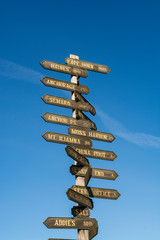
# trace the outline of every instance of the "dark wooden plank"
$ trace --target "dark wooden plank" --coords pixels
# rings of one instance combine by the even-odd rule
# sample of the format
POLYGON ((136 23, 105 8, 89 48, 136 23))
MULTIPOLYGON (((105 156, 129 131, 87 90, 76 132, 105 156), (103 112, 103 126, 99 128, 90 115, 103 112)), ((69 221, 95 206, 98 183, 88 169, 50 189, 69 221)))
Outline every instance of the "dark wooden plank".
POLYGON ((89 229, 97 222, 96 219, 92 218, 76 218, 58 217, 49 217, 43 222, 46 227, 50 229, 55 229, 53 228, 62 229, 81 229, 85 230, 89 229))
POLYGON ((96 124, 89 118, 83 113, 79 110, 77 108, 76 112, 77 118, 80 119, 86 120, 90 121, 91 125, 91 129, 96 130, 97 130, 96 124))
POLYGON ((96 111, 94 107, 79 93, 75 91, 75 99, 77 102, 81 101, 89 104, 90 106, 90 112, 93 116, 96 115, 96 111))
POLYGON ((120 196, 119 192, 117 190, 109 189, 100 188, 90 187, 78 186, 74 185, 70 188, 73 189, 75 191, 76 191, 81 194, 82 194, 87 197, 97 198, 108 199, 117 200, 120 196))
POLYGON ((91 239, 95 237, 98 233, 98 223, 97 222, 93 224, 93 225, 89 230, 89 239, 91 239))
POLYGON ((63 64, 58 63, 46 60, 45 60, 40 63, 43 68, 50 70, 64 73, 77 76, 84 77, 84 78, 88 77, 88 72, 85 70, 80 69, 78 68, 74 68, 70 66, 63 64))
POLYGON ((71 200, 83 206, 87 207, 91 209, 93 209, 93 201, 89 198, 81 194, 76 191, 72 190, 74 189, 69 188, 66 193, 69 199, 70 200, 71 200))
POLYGON ((86 157, 99 159, 108 160, 112 161, 116 159, 117 155, 114 152, 110 151, 95 149, 91 148, 90 150, 89 148, 77 147, 73 146, 74 149, 82 155, 86 157))
POLYGON ((74 206, 71 210, 73 216, 76 217, 89 217, 90 216, 90 212, 88 208, 80 206, 74 206))
POLYGON ((89 92, 89 88, 86 86, 82 85, 78 85, 74 83, 69 82, 48 77, 44 77, 41 81, 45 86, 61 89, 69 91, 76 91, 83 94, 88 94, 89 92))
POLYGON ((75 162, 76 160, 78 164, 84 166, 88 166, 89 164, 89 163, 88 159, 87 159, 76 151, 71 147, 70 146, 66 146, 65 150, 68 156, 75 160, 75 162))
MULTIPOLYGON (((96 168, 92 168, 92 170, 91 177, 94 178, 104 179, 111 180, 115 180, 118 176, 118 174, 113 170, 102 169, 96 168)), ((86 174, 87 170, 87 166, 83 166, 73 165, 70 167, 70 171, 72 175, 74 175, 84 177, 86 174)))
POLYGON ((67 144, 73 145, 71 144, 76 145, 77 145, 90 146, 88 147, 92 146, 92 142, 88 139, 81 138, 77 137, 73 137, 68 135, 62 134, 51 132, 47 132, 42 135, 42 136, 46 141, 50 142, 66 144, 69 145, 67 144))
POLYGON ((65 59, 65 63, 70 66, 77 67, 83 69, 92 71, 101 73, 105 73, 106 74, 110 72, 110 69, 105 65, 97 64, 86 61, 75 59, 73 59, 68 57, 66 58, 65 59))
POLYGON ((98 131, 93 130, 79 129, 81 128, 71 127, 68 129, 68 133, 72 135, 77 135, 86 137, 96 140, 108 142, 112 142, 116 139, 115 138, 112 134, 98 131))
POLYGON ((43 101, 47 104, 55 105, 57 106, 64 107, 72 109, 78 109, 80 110, 89 112, 90 111, 90 107, 89 104, 82 102, 77 102, 73 100, 68 99, 55 96, 49 95, 44 95, 42 98, 43 101))
POLYGON ((63 125, 70 126, 75 126, 83 128, 89 128, 91 127, 91 123, 87 120, 81 120, 83 119, 76 120, 75 118, 61 115, 50 113, 46 113, 42 115, 42 118, 47 122, 63 125))

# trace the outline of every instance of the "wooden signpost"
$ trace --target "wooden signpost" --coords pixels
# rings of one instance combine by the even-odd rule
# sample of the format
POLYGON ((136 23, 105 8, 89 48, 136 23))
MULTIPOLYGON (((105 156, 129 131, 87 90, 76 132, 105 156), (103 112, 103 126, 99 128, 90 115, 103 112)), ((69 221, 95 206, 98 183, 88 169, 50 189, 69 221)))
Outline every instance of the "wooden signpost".
MULTIPOLYGON (((47 132, 42 135, 45 140, 49 142, 65 144, 66 146, 65 150, 68 156, 69 157, 74 160, 74 164, 70 168, 71 174, 75 176, 75 185, 74 185, 66 191, 68 199, 78 204, 72 208, 71 211, 73 217, 49 217, 44 221, 44 225, 48 228, 53 229, 55 228, 60 229, 78 229, 78 240, 90 240, 98 234, 98 224, 96 219, 90 217, 90 209, 93 209, 93 202, 91 198, 98 198, 115 200, 119 198, 120 194, 117 190, 104 188, 88 187, 88 184, 91 178, 96 178, 110 180, 114 180, 119 176, 115 171, 111 170, 96 168, 92 168, 89 161, 86 157, 113 161, 118 157, 114 152, 98 149, 90 148, 92 147, 92 143, 91 139, 111 143, 116 139, 112 134, 99 131, 97 131, 97 125, 86 115, 82 111, 90 113, 94 116, 96 115, 96 111, 92 104, 87 99, 82 96, 82 94, 89 94, 89 87, 79 84, 79 78, 82 77, 86 78, 88 74, 87 70, 108 74, 110 70, 107 66, 80 60, 78 56, 70 55, 70 58, 65 59, 65 64, 56 63, 54 62, 45 60, 40 63, 45 69, 51 70, 72 75, 71 76, 71 82, 64 81, 49 77, 45 77, 40 81, 46 86, 56 88, 72 92, 72 99, 68 99, 47 94, 42 97, 42 99, 45 103, 53 105, 72 109, 72 117, 65 116, 47 112, 41 116, 46 122, 68 126, 69 126, 68 133, 69 135, 51 132, 47 132)), ((70 239, 50 238, 47 240, 72 240, 70 239)))

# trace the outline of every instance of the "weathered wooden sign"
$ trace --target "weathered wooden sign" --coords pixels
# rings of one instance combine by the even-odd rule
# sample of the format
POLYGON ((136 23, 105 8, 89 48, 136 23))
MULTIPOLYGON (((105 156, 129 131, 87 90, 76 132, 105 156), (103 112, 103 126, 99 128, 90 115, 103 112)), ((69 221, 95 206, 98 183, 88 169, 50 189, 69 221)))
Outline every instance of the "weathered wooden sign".
POLYGON ((90 165, 87 167, 87 169, 86 173, 84 177, 85 186, 87 186, 88 183, 91 177, 92 171, 92 169, 90 165))
POLYGON ((116 139, 115 138, 112 134, 98 131, 92 130, 88 130, 72 127, 71 126, 68 130, 68 133, 73 135, 77 135, 86 137, 96 140, 108 142, 112 142, 116 139))
POLYGON ((96 124, 89 118, 83 113, 79 110, 77 108, 76 112, 77 118, 80 119, 86 120, 90 121, 91 125, 91 129, 96 130, 97 130, 96 124))
MULTIPOLYGON (((94 178, 104 179, 111 180, 115 180, 118 176, 118 175, 115 171, 111 170, 95 168, 92 168, 91 177, 94 178)), ((85 166, 72 165, 70 168, 70 171, 72 175, 74 175, 84 177, 86 174, 88 169, 87 168, 89 167, 85 166)))
POLYGON ((96 115, 96 111, 94 107, 79 93, 75 91, 75 99, 77 102, 81 101, 89 104, 90 106, 90 112, 93 116, 96 115))
POLYGON ((107 199, 111 199, 115 200, 119 198, 120 196, 119 192, 117 190, 109 189, 100 188, 90 187, 78 186, 74 185, 70 188, 73 189, 75 191, 76 191, 81 194, 87 197, 100 198, 107 199))
POLYGON ((42 118, 47 122, 63 125, 70 126, 75 126, 85 128, 89 128, 91 127, 91 123, 87 120, 83 120, 83 119, 76 120, 75 118, 71 117, 69 117, 61 115, 50 113, 46 113, 42 115, 42 118))
POLYGON ((78 109, 80 110, 89 112, 90 111, 90 107, 89 104, 82 102, 77 102, 73 100, 68 99, 54 96, 50 95, 44 95, 42 98, 43 101, 47 104, 55 105, 57 106, 69 108, 74 109, 78 109))
POLYGON ((69 199, 70 200, 71 200, 83 206, 87 207, 91 209, 93 209, 93 202, 90 198, 86 197, 85 196, 81 194, 76 191, 72 190, 74 189, 69 188, 66 193, 69 199))
POLYGON ((88 72, 85 70, 80 69, 78 68, 74 68, 70 66, 67 66, 67 65, 54 62, 46 60, 45 60, 40 63, 42 67, 46 69, 55 71, 64 73, 77 76, 84 77, 84 78, 88 77, 88 72))
POLYGON ((66 144, 69 145, 67 144, 73 145, 71 144, 76 145, 77 145, 90 146, 88 147, 92 146, 92 144, 91 140, 83 138, 69 136, 69 135, 62 134, 51 132, 47 132, 42 135, 42 136, 46 141, 50 142, 66 144))
POLYGON ((110 70, 107 66, 99 64, 97 64, 89 62, 76 59, 74 59, 67 57, 66 59, 65 57, 65 62, 67 65, 79 68, 88 70, 97 72, 104 73, 106 74, 110 72, 110 70))
POLYGON ((74 149, 82 155, 86 157, 93 158, 108 160, 112 161, 116 159, 117 155, 114 152, 110 151, 95 149, 92 148, 90 149, 78 147, 73 146, 74 149))
POLYGON ((84 166, 88 166, 89 164, 89 163, 88 159, 87 159, 76 151, 71 147, 70 146, 66 146, 65 150, 68 156, 75 160, 75 162, 76 160, 78 164, 84 166))
POLYGON ((72 229, 81 229, 85 230, 89 229, 97 222, 96 219, 92 218, 75 218, 59 217, 49 217, 43 222, 46 227, 51 229, 55 228, 72 229))
POLYGON ((98 233, 98 223, 97 222, 94 224, 93 225, 89 230, 89 239, 91 239, 95 237, 98 233))
POLYGON ((72 83, 65 81, 52 78, 48 77, 44 77, 41 81, 45 86, 61 89, 69 91, 76 91, 83 94, 88 94, 89 92, 89 88, 86 86, 82 85, 78 85, 74 83, 72 83))
POLYGON ((73 216, 76 217, 89 217, 90 216, 90 212, 88 208, 80 206, 74 206, 71 210, 73 216))

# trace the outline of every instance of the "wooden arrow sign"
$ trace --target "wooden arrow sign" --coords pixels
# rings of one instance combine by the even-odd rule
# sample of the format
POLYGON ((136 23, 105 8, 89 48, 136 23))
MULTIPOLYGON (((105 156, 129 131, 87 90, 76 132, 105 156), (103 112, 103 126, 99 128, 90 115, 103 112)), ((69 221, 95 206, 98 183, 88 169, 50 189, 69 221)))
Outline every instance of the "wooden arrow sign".
POLYGON ((71 67, 64 64, 62 64, 46 60, 45 60, 40 63, 42 67, 46 69, 55 71, 64 73, 77 76, 84 77, 84 78, 88 77, 88 72, 85 70, 80 69, 71 67))
POLYGON ((90 146, 88 147, 92 146, 92 142, 88 139, 76 137, 73 137, 68 135, 62 134, 51 132, 47 132, 42 135, 42 136, 46 141, 50 142, 66 144, 69 145, 67 144, 73 145, 71 144, 76 145, 77 145, 90 146))
POLYGON ((108 199, 117 200, 120 196, 119 192, 117 190, 109 189, 100 188, 90 187, 86 187, 73 185, 71 188, 72 189, 75 191, 76 191, 81 194, 87 197, 98 198, 108 199))
POLYGON ((46 227, 52 229, 56 228, 67 229, 80 229, 87 230, 89 229, 97 222, 96 219, 92 218, 76 218, 58 217, 49 217, 43 222, 46 227))
POLYGON ((106 66, 105 65, 97 64, 89 62, 76 59, 73 59, 68 57, 66 58, 65 59, 65 63, 70 66, 77 67, 79 68, 88 70, 97 72, 104 73, 106 74, 110 72, 110 69, 106 66))
POLYGON ((70 146, 66 146, 65 150, 68 156, 75 160, 75 162, 76 160, 78 164, 83 166, 87 166, 89 165, 89 161, 83 156, 76 151, 71 147, 70 146))
POLYGON ((68 133, 72 135, 77 135, 86 137, 96 140, 108 142, 112 142, 116 139, 115 138, 112 134, 98 131, 92 130, 79 129, 79 128, 72 127, 68 129, 68 133))
MULTIPOLYGON (((104 179, 111 180, 115 180, 118 176, 118 175, 115 171, 111 170, 95 168, 92 168, 91 177, 94 178, 104 179)), ((72 175, 74 175, 84 177, 86 175, 87 169, 89 167, 85 166, 72 165, 70 168, 70 171, 72 175)))
POLYGON ((89 104, 90 106, 90 112, 93 116, 96 115, 96 111, 94 107, 79 93, 75 91, 75 99, 77 102, 81 101, 89 104))
POLYGON ((79 102, 77 103, 76 101, 64 98, 54 96, 50 95, 44 95, 42 98, 43 101, 47 104, 55 105, 57 106, 69 108, 74 109, 78 109, 80 110, 89 112, 90 111, 90 107, 89 104, 81 102, 79 102))
POLYGON ((93 224, 93 225, 89 230, 89 239, 91 239, 95 237, 98 233, 98 223, 97 222, 93 224))
POLYGON ((89 92, 89 88, 87 86, 81 85, 78 86, 77 84, 65 81, 52 78, 48 77, 44 77, 41 81, 45 86, 61 89, 69 91, 76 91, 83 94, 88 94, 89 92))
POLYGON ((73 216, 76 217, 89 217, 90 216, 90 212, 88 208, 80 206, 74 206, 71 210, 73 216))
POLYGON ((87 207, 91 209, 93 209, 93 202, 90 198, 86 197, 85 196, 81 194, 76 191, 72 190, 74 189, 69 188, 66 193, 69 199, 70 200, 71 200, 83 206, 87 207))
POLYGON ((79 110, 77 108, 76 112, 77 118, 80 119, 86 120, 90 121, 91 125, 91 129, 96 130, 97 130, 96 124, 89 118, 83 113, 79 110))
POLYGON ((82 155, 86 157, 100 159, 108 160, 112 161, 116 159, 117 155, 114 152, 110 151, 95 149, 90 148, 92 149, 90 149, 78 147, 73 146, 74 149, 82 155))
POLYGON ((46 114, 42 115, 42 118, 47 122, 63 125, 70 126, 75 126, 85 128, 89 128, 91 127, 91 123, 89 121, 80 119, 81 120, 76 120, 75 118, 71 117, 69 117, 61 115, 50 113, 44 113, 46 114))

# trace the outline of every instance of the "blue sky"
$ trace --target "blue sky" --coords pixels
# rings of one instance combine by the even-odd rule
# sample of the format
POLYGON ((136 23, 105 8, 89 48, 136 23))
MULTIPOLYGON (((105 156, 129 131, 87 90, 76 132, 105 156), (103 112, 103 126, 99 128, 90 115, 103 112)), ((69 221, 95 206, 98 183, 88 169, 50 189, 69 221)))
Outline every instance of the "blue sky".
POLYGON ((99 131, 112 132, 117 139, 112 143, 93 141, 93 148, 114 151, 119 157, 113 162, 90 158, 90 164, 94 167, 115 170, 120 176, 114 181, 95 179, 90 180, 89 186, 115 189, 119 191, 121 196, 117 201, 94 199, 94 208, 91 212, 91 217, 95 217, 99 224, 99 234, 94 239, 124 239, 158 240, 160 236, 159 226, 160 222, 160 211, 159 207, 160 195, 159 159, 160 141, 159 85, 160 74, 159 70, 160 42, 160 2, 155 0, 143 1, 65 1, 1 1, 0 18, 1 31, 0 48, 1 117, 1 134, 0 189, 1 194, 0 201, 0 238, 4 240, 13 239, 22 240, 44 240, 50 238, 64 238, 77 239, 76 230, 49 230, 43 225, 43 221, 49 216, 71 217, 70 208, 76 204, 68 200, 65 191, 75 183, 74 177, 69 173, 69 168, 73 161, 66 154, 64 149, 65 145, 48 143, 41 136, 44 132, 49 131, 67 133, 67 126, 60 126, 44 122, 40 115, 49 112, 69 116, 73 114, 71 110, 45 104, 40 98, 45 94, 49 94, 62 97, 70 98, 70 92, 46 87, 39 80, 45 76, 70 81, 70 75, 44 70, 39 63, 45 59, 61 63, 71 53, 77 55, 83 60, 107 65, 112 70, 108 75, 90 72, 87 79, 80 78, 80 83, 90 88, 90 94, 86 97, 97 110, 97 116, 88 115, 97 125, 99 131))

